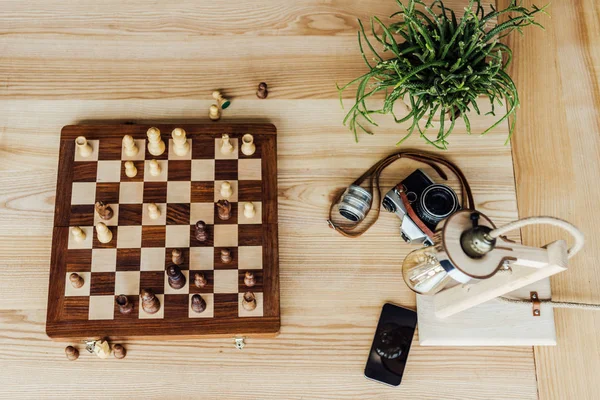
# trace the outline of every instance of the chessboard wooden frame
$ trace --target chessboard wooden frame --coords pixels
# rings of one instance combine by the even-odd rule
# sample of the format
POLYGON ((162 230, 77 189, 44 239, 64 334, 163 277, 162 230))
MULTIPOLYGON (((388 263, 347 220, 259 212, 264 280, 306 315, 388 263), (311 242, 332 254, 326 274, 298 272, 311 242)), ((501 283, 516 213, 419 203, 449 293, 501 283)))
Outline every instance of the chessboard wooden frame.
POLYGON ((75 137, 84 136, 89 140, 112 138, 120 138, 128 134, 137 139, 146 139, 146 132, 150 125, 124 124, 78 125, 65 126, 61 132, 51 260, 46 332, 49 337, 56 340, 97 338, 101 337, 122 338, 144 337, 153 338, 187 338, 212 336, 254 334, 262 336, 277 334, 280 326, 279 267, 278 240, 277 161, 276 127, 271 124, 216 124, 155 124, 163 134, 163 140, 169 139, 171 131, 177 127, 185 128, 189 139, 202 135, 218 137, 225 133, 241 140, 241 136, 248 131, 261 133, 254 134, 256 144, 260 142, 263 189, 262 196, 263 218, 262 224, 263 270, 263 286, 264 300, 262 317, 256 317, 184 318, 168 321, 153 319, 136 320, 135 324, 130 325, 116 320, 61 320, 61 312, 65 296, 66 255, 68 242, 70 203, 72 188, 75 145, 75 137))

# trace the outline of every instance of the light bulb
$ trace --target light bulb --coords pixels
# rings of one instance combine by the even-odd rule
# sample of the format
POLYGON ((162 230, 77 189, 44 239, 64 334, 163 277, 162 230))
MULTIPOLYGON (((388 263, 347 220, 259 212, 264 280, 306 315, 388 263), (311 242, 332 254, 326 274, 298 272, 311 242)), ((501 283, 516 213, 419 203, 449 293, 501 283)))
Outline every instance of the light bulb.
POLYGON ((403 263, 403 278, 410 289, 418 293, 427 295, 436 293, 446 286, 451 279, 446 271, 439 261, 434 246, 419 249, 412 252, 406 257, 403 263))

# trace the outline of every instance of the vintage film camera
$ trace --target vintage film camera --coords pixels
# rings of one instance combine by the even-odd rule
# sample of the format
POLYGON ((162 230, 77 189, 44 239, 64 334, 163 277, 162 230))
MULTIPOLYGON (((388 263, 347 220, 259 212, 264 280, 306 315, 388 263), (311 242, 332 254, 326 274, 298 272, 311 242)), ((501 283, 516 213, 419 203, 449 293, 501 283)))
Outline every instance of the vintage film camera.
POLYGON ((423 170, 417 169, 384 196, 382 206, 386 211, 395 213, 401 220, 401 236, 408 243, 415 243, 429 245, 433 245, 433 239, 426 234, 408 214, 401 199, 398 187, 402 187, 410 204, 418 218, 433 232, 438 223, 460 209, 458 197, 454 191, 447 185, 435 183, 423 170))
MULTIPOLYGON (((438 223, 460 209, 460 205, 457 194, 447 185, 437 184, 421 169, 417 169, 386 194, 382 201, 382 205, 385 210, 396 214, 401 220, 401 236, 406 242, 411 243, 429 245, 433 245, 433 238, 420 228, 418 223, 409 216, 401 197, 399 187, 405 192, 408 201, 417 216, 430 231, 434 231, 438 223)), ((345 218, 353 222, 358 222, 363 220, 371 207, 372 195, 365 189, 357 185, 351 185, 343 195, 339 205, 339 213, 345 218)))

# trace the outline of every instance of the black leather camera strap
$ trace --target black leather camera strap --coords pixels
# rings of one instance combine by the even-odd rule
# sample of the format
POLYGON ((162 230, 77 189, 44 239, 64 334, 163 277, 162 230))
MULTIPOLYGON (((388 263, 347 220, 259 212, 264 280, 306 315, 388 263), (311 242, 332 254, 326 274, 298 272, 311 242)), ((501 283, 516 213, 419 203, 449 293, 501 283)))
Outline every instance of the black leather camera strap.
MULTIPOLYGON (((372 196, 370 206, 372 207, 374 191, 376 189, 378 203, 381 203, 381 199, 380 176, 384 169, 397 160, 404 158, 423 163, 433 168, 440 177, 444 180, 448 179, 441 167, 445 167, 452 171, 459 181, 461 186, 461 205, 463 209, 474 209, 474 202, 471 189, 466 178, 460 169, 453 163, 437 155, 423 152, 411 151, 399 151, 381 160, 375 164, 355 181, 354 180, 353 185, 361 185, 368 179, 369 181, 367 189, 372 196)), ((327 222, 330 227, 346 237, 358 237, 365 233, 379 218, 380 210, 380 205, 375 209, 376 217, 362 224, 362 220, 353 225, 342 227, 333 222, 332 215, 335 207, 338 203, 345 192, 341 191, 334 199, 331 204, 329 212, 329 218, 327 222)), ((419 219, 406 198, 406 194, 400 190, 401 197, 408 214, 425 233, 431 233, 429 229, 424 230, 425 224, 419 219)))

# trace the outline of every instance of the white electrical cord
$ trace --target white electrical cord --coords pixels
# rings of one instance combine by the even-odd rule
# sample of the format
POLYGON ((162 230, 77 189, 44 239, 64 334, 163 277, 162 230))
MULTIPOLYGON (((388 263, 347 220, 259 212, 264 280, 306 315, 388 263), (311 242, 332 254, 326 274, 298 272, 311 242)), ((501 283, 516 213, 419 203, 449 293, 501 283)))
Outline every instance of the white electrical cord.
POLYGON ((491 237, 496 238, 512 230, 519 229, 525 226, 539 224, 546 224, 556 226, 562 228, 570 233, 574 237, 575 241, 574 245, 568 250, 568 258, 573 257, 576 253, 580 251, 584 244, 584 236, 582 232, 578 230, 575 226, 568 222, 554 217, 530 217, 514 221, 503 226, 492 230, 488 233, 491 237))
MULTIPOLYGON (((488 233, 491 237, 496 238, 512 230, 521 228, 525 226, 539 224, 548 224, 562 228, 570 233, 574 238, 574 244, 567 252, 568 258, 572 258, 575 254, 581 250, 584 244, 584 236, 582 232, 578 230, 575 226, 568 222, 554 217, 529 217, 509 223, 501 227, 492 230, 488 233)), ((566 302, 547 300, 540 300, 541 304, 549 305, 555 308, 564 308, 594 310, 600 310, 600 304, 594 304, 574 302, 566 302)), ((499 301, 512 304, 522 304, 531 306, 532 300, 522 300, 503 297, 497 297, 499 301)))

